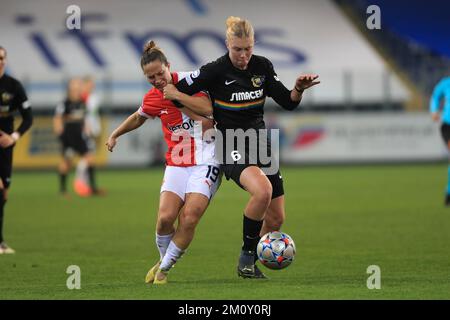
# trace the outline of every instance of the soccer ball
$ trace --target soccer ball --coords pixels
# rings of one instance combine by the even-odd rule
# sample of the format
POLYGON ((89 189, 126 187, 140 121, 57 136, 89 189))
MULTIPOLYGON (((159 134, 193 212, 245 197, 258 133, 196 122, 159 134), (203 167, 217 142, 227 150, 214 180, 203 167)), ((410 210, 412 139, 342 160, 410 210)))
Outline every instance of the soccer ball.
POLYGON ((291 237, 287 234, 279 231, 271 232, 264 235, 259 242, 257 246, 257 255, 260 262, 265 266, 271 269, 282 269, 287 267, 293 262, 296 251, 296 248, 294 242, 291 237))

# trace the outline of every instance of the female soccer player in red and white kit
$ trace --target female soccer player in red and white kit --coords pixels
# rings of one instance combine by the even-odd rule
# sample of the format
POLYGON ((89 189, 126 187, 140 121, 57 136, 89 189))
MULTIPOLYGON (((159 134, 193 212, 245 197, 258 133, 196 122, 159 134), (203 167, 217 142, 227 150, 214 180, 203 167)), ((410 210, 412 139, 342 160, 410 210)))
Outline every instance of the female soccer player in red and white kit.
POLYGON ((192 96, 186 95, 179 95, 177 106, 170 100, 164 99, 162 90, 168 84, 175 84, 188 73, 171 73, 169 61, 158 46, 151 40, 145 46, 141 61, 142 70, 153 88, 146 93, 138 110, 130 116, 116 129, 111 134, 106 144, 109 151, 113 151, 118 139, 122 135, 139 127, 148 119, 158 117, 161 121, 164 138, 168 146, 168 150, 166 154, 166 167, 160 195, 160 199, 156 231, 156 242, 160 255, 160 259, 149 271, 145 279, 147 283, 162 284, 167 283, 167 274, 170 269, 186 250, 194 236, 195 228, 220 184, 221 176, 219 168, 214 157, 214 146, 213 135, 206 136, 214 130, 208 130, 203 134, 204 129, 212 128, 213 123, 210 117, 212 113, 212 105, 207 92, 200 92, 192 96), (179 216, 179 223, 175 231, 174 224, 179 216), (198 109, 197 114, 190 110, 194 107, 198 109))

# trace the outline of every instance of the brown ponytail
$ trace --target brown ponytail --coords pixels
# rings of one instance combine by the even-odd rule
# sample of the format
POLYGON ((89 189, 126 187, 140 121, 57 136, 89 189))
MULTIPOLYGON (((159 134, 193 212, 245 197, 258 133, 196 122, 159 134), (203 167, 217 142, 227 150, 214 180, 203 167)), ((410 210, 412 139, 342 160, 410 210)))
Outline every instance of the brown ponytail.
POLYGON ((152 39, 145 44, 143 48, 143 52, 141 58, 141 68, 142 68, 147 64, 152 62, 156 60, 158 60, 163 64, 167 66, 168 65, 168 61, 164 53, 163 52, 156 44, 152 39))

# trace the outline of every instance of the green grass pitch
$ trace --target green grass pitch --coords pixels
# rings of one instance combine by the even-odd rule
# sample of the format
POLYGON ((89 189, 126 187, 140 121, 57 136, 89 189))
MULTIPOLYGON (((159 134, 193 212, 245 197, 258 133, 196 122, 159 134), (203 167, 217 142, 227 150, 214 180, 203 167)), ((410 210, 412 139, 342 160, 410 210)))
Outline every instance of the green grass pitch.
POLYGON ((287 167, 282 170, 285 183, 287 219, 282 229, 293 237, 297 247, 295 262, 286 269, 280 271, 264 270, 271 280, 259 281, 238 278, 235 270, 241 243, 242 213, 248 196, 231 182, 225 180, 198 227, 195 238, 188 251, 171 272, 168 285, 155 287, 144 283, 145 274, 158 258, 154 243, 155 223, 163 168, 134 171, 100 171, 98 179, 109 195, 99 198, 79 198, 73 195, 69 201, 57 195, 57 177, 55 173, 15 172, 6 212, 5 236, 9 244, 18 252, 14 255, 0 255, 0 299, 369 299, 450 299, 450 209, 443 206, 447 169, 446 164, 433 165, 318 167, 287 167), (81 268, 81 290, 68 290, 66 268, 75 264, 81 268), (368 290, 366 284, 370 264, 381 268, 381 289, 368 290))

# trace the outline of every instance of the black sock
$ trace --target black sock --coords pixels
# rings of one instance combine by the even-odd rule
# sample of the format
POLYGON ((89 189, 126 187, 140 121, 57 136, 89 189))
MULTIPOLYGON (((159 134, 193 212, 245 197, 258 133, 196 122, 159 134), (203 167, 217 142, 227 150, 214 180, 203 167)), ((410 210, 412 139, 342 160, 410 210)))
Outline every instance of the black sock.
POLYGON ((4 212, 4 208, 6 201, 4 198, 4 189, 0 189, 0 243, 3 242, 3 226, 4 212))
POLYGON ((243 224, 243 243, 242 250, 247 252, 250 251, 255 252, 256 250, 257 245, 260 239, 260 238, 259 234, 263 224, 263 220, 259 221, 251 219, 245 216, 245 214, 244 213, 243 224))
POLYGON ((65 193, 67 190, 67 174, 65 173, 61 173, 60 171, 59 175, 60 185, 60 191, 61 193, 65 193))
POLYGON ((97 188, 95 180, 95 171, 93 166, 89 166, 87 170, 88 170, 89 183, 91 188, 92 192, 97 192, 97 188))

